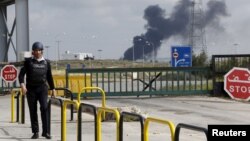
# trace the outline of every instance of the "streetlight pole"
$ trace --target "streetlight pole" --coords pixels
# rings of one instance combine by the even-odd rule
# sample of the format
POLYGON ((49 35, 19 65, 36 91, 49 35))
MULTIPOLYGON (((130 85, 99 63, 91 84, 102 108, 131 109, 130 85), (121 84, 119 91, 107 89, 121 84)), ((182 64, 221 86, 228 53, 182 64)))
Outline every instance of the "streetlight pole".
POLYGON ((154 43, 151 42, 153 49, 153 68, 155 65, 155 47, 154 43))
POLYGON ((58 40, 56 41, 57 43, 57 51, 58 53, 57 52, 58 62, 60 59, 60 42, 62 41, 58 40))
MULTIPOLYGON (((145 46, 144 42, 142 47, 143 51, 143 57, 142 55, 143 61, 143 68, 144 66, 144 48, 145 46)), ((140 42, 143 40, 140 38, 137 40, 140 42)), ((133 47, 133 52, 134 52, 134 45, 133 47)), ((133 53, 133 54, 134 54, 134 53, 133 53)))
POLYGON ((51 46, 45 46, 45 47, 47 50, 47 60, 49 57, 49 47, 51 46))
POLYGON ((64 35, 65 37, 66 33, 67 32, 63 32, 58 34, 55 36, 55 37, 57 45, 57 49, 58 55, 57 53, 58 57, 57 55, 58 58, 57 58, 59 62, 60 58, 60 43, 63 41, 59 40, 59 36, 62 35, 64 35))
POLYGON ((100 49, 98 50, 99 54, 99 58, 101 61, 101 55, 102 49, 100 49))
POLYGON ((153 49, 153 62, 152 60, 153 63, 153 67, 155 64, 155 46, 153 42, 147 41, 146 40, 146 45, 150 46, 151 47, 152 45, 153 49))
POLYGON ((144 57, 145 59, 144 54, 144 49, 145 45, 143 45, 143 68, 144 66, 144 57))
POLYGON ((134 44, 133 47, 133 63, 132 61, 134 67, 134 61, 135 58, 134 54, 135 56, 134 51, 134 44))
POLYGON ((234 45, 235 49, 235 54, 237 54, 237 48, 239 44, 237 43, 232 44, 234 45))

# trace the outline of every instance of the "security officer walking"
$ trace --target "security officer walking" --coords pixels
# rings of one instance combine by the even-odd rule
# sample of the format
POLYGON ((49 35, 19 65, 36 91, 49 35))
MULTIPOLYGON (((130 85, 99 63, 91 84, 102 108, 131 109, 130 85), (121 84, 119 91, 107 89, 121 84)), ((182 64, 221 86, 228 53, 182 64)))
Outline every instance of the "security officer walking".
POLYGON ((48 93, 48 85, 51 91, 52 89, 52 96, 56 95, 54 87, 54 84, 52 75, 50 61, 44 58, 43 55, 43 44, 39 42, 35 42, 32 46, 32 55, 34 55, 30 58, 26 58, 24 62, 24 66, 22 67, 20 72, 19 75, 19 80, 21 88, 23 94, 27 94, 27 99, 30 113, 31 125, 33 135, 30 139, 35 139, 39 138, 39 127, 38 118, 37 107, 37 103, 39 100, 41 114, 42 124, 42 136, 48 139, 52 139, 51 138, 50 134, 48 134, 48 115, 47 111, 48 103, 47 105, 48 93), (24 77, 26 73, 26 86, 24 83, 24 77))

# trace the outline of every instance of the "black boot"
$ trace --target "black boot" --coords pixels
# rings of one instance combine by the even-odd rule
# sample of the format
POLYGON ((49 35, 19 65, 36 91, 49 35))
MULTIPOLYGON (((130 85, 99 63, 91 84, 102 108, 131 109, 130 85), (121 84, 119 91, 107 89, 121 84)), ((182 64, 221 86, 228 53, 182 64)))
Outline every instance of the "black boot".
POLYGON ((32 139, 38 139, 39 137, 39 135, 36 131, 31 138, 32 139))
POLYGON ((51 139, 51 138, 50 134, 46 133, 44 133, 41 135, 47 139, 51 139))

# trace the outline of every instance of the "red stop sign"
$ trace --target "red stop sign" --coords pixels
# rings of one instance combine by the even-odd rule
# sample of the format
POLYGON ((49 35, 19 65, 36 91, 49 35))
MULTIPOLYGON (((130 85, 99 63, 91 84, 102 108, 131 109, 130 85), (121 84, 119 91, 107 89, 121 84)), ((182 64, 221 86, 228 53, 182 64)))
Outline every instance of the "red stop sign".
POLYGON ((14 82, 17 78, 17 72, 18 72, 15 66, 13 65, 5 65, 1 70, 1 76, 4 81, 9 82, 14 82))
POLYGON ((249 101, 250 97, 250 72, 248 69, 244 68, 239 68, 235 67, 229 71, 224 77, 224 89, 229 95, 232 99, 240 100, 249 101))

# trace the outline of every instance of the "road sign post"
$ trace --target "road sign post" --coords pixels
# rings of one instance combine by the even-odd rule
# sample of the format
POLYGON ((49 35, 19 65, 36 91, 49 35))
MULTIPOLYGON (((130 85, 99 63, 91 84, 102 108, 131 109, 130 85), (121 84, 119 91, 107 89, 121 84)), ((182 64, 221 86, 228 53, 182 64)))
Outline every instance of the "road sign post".
POLYGON ((249 101, 250 99, 250 72, 248 69, 244 68, 241 68, 235 67, 229 71, 224 77, 224 89, 232 99, 247 101, 249 101))
POLYGON ((17 80, 17 75, 18 73, 17 68, 13 65, 5 65, 1 70, 1 76, 4 81, 9 82, 15 82, 16 78, 17 80))

